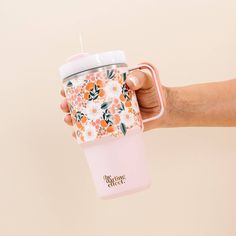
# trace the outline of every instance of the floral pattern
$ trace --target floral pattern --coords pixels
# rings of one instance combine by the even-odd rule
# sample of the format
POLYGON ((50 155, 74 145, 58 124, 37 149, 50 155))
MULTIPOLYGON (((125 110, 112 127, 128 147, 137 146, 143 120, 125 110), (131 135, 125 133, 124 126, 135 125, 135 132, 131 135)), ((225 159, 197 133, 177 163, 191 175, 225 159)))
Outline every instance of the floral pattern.
POLYGON ((113 136, 118 137, 122 135, 126 135, 127 132, 134 127, 142 129, 143 127, 142 121, 136 97, 135 92, 129 89, 125 82, 127 77, 127 73, 126 68, 117 68, 113 69, 106 69, 82 75, 75 75, 71 77, 63 83, 73 123, 75 126, 77 139, 79 143, 97 140, 105 136, 113 136))

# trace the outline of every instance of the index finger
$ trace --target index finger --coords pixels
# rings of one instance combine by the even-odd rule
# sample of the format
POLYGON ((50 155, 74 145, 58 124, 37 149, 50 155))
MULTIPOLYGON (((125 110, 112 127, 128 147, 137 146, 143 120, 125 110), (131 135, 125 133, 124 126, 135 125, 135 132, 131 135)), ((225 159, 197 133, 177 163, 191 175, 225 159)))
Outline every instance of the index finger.
POLYGON ((144 89, 150 89, 153 85, 153 81, 150 75, 149 74, 144 72, 140 70, 136 70, 132 72, 128 75, 128 78, 126 82, 129 87, 133 90, 144 89))

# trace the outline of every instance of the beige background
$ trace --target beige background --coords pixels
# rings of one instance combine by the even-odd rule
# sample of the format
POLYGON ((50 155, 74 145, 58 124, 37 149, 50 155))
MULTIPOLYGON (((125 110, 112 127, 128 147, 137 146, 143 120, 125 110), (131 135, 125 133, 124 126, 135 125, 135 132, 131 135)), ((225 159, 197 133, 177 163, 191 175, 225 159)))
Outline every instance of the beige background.
POLYGON ((97 1, 60 1, 0 0, 0 50, 1 76, 0 97, 1 101, 0 144, 0 236, 63 236, 67 235, 106 236, 134 235, 163 236, 236 236, 236 182, 236 128, 184 128, 155 130, 145 134, 146 152, 153 183, 150 189, 141 193, 110 201, 105 201, 98 199, 83 155, 79 147, 71 137, 71 129, 63 124, 63 115, 59 109, 60 98, 59 91, 61 86, 58 74, 58 68, 66 58, 79 50, 79 32, 83 32, 86 49, 91 53, 115 49, 123 49, 126 53, 131 66, 146 59, 158 65, 163 85, 176 86, 209 81, 217 81, 236 77, 236 1, 190 0, 168 1, 149 0, 143 1, 134 0, 124 1, 101 0, 97 1))

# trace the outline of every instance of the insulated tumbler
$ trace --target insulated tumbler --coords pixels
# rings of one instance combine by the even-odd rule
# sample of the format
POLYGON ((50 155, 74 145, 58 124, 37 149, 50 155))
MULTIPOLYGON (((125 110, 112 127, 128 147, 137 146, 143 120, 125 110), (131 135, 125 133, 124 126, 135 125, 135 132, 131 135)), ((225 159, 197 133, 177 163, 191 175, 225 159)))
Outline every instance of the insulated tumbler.
POLYGON ((164 110, 163 98, 159 79, 157 69, 149 63, 142 63, 132 68, 128 67, 124 51, 112 51, 94 54, 89 54, 83 53, 72 56, 65 64, 60 67, 60 74, 65 92, 75 130, 77 142, 80 144, 85 154, 97 192, 98 196, 102 198, 111 198, 120 196, 135 192, 147 188, 150 184, 150 179, 145 158, 143 136, 143 123, 149 121, 159 118, 163 114, 164 110), (160 113, 151 118, 142 120, 136 95, 126 84, 126 80, 129 72, 135 70, 148 70, 153 78, 160 106, 160 113))

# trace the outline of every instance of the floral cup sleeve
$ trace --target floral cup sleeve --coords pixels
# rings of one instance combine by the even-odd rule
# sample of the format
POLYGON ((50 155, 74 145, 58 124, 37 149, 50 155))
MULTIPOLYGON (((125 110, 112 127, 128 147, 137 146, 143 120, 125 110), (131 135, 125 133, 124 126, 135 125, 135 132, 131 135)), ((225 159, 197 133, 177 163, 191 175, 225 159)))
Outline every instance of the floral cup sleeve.
POLYGON ((82 143, 101 139, 103 137, 110 136, 117 137, 125 135, 132 129, 137 128, 143 130, 143 124, 135 92, 129 89, 125 82, 127 77, 127 68, 121 67, 120 68, 110 69, 104 69, 101 71, 92 72, 87 74, 71 76, 70 78, 63 83, 73 123, 75 127, 76 135, 78 142, 82 143))

